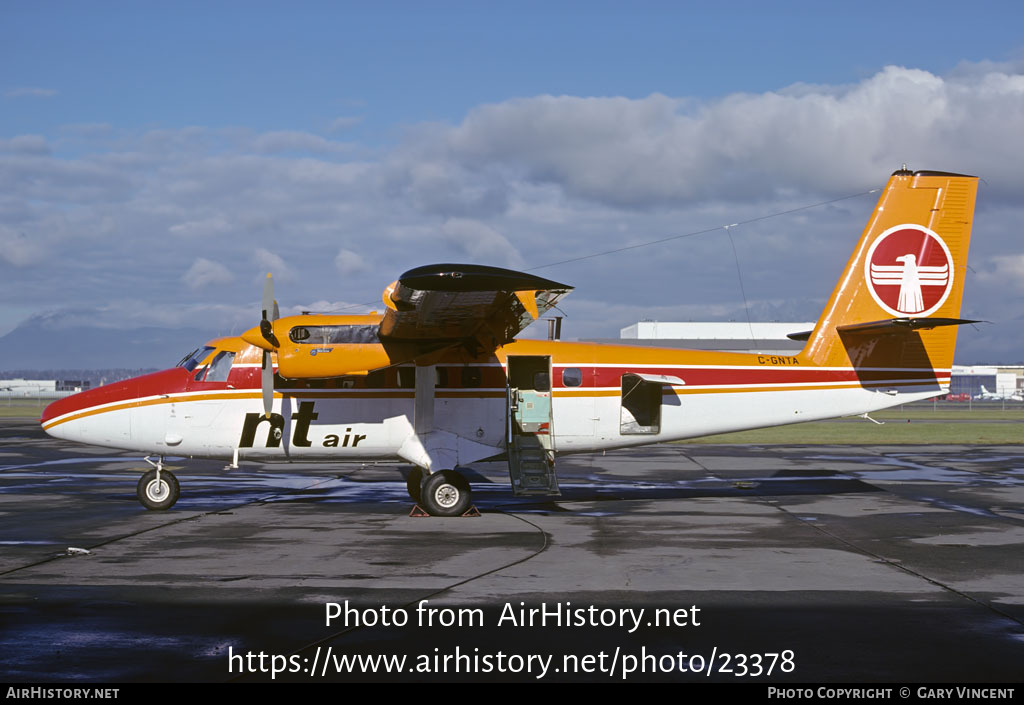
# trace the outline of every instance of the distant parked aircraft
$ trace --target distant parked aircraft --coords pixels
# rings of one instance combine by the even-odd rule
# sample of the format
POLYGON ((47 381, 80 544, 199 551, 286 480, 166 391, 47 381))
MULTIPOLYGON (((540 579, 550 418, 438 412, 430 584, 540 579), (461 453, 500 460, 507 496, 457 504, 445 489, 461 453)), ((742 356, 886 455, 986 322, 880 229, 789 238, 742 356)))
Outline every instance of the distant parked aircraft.
POLYGON ((1020 391, 1000 394, 996 392, 989 392, 985 386, 981 384, 981 393, 972 397, 976 400, 992 400, 997 401, 1001 400, 1012 401, 1024 401, 1024 397, 1020 391))

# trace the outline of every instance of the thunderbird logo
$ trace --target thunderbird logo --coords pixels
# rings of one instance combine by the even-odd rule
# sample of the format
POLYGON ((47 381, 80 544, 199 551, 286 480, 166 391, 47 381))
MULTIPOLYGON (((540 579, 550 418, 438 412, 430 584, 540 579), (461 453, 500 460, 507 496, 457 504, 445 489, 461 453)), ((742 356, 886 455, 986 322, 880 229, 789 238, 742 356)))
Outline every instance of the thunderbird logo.
POLYGON ((888 229, 877 238, 869 250, 865 265, 865 278, 872 297, 879 306, 894 316, 927 317, 939 309, 951 293, 953 281, 953 261, 947 245, 934 231, 920 225, 904 224, 888 229))

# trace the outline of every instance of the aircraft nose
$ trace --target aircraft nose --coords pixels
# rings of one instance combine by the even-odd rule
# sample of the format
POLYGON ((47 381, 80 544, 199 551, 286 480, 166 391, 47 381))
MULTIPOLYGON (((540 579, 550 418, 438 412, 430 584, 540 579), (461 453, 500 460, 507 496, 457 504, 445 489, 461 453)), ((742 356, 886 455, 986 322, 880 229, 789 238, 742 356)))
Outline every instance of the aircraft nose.
POLYGON ((126 442, 132 438, 131 421, 134 408, 148 398, 152 399, 186 390, 190 377, 188 371, 181 367, 167 370, 113 383, 72 395, 55 401, 46 407, 40 420, 45 431, 55 437, 114 447, 127 447, 126 442))
MULTIPOLYGON (((86 441, 92 440, 84 435, 90 425, 95 425, 96 417, 107 407, 112 407, 119 403, 138 397, 138 384, 135 378, 74 394, 54 401, 45 408, 39 421, 47 433, 57 438, 86 441)), ((129 435, 130 431, 126 428, 116 430, 113 436, 120 437, 129 435)), ((109 427, 115 416, 105 414, 104 425, 109 427)))
POLYGON ((61 398, 54 401, 47 405, 43 411, 40 418, 40 422, 44 428, 49 431, 48 427, 54 419, 71 413, 85 407, 79 397, 91 392, 81 392, 76 394, 61 398))
POLYGON ((77 393, 54 401, 45 408, 40 419, 44 426, 56 419, 67 415, 90 410, 108 403, 129 399, 136 396, 137 384, 134 379, 130 379, 77 393))

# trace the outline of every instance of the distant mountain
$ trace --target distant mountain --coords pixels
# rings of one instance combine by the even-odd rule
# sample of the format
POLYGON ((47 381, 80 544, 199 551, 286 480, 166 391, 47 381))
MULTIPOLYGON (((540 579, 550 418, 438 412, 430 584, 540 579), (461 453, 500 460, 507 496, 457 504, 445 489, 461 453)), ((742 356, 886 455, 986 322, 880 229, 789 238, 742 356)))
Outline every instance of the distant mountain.
POLYGON ((80 326, 55 326, 34 318, 26 321, 0 339, 0 370, 27 370, 60 369, 91 370, 115 368, 153 368, 162 369, 171 367, 188 353, 212 338, 221 336, 226 333, 195 328, 174 329, 155 327, 126 329, 80 326))

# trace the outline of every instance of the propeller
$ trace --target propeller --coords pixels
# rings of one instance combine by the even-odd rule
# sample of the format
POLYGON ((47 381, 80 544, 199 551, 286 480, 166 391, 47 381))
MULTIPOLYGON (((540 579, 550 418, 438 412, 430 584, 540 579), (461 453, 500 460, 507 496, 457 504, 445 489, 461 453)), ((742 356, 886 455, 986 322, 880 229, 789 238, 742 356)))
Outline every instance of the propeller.
MULTIPOLYGON (((279 318, 279 308, 274 296, 272 274, 268 273, 265 280, 261 305, 261 320, 259 328, 264 339, 275 349, 279 348, 279 342, 273 330, 273 321, 279 318)), ((265 416, 269 419, 272 411, 273 399, 274 376, 270 350, 264 348, 262 354, 261 389, 265 416)))

